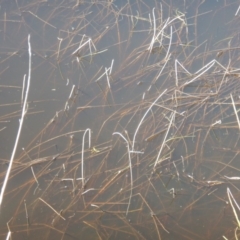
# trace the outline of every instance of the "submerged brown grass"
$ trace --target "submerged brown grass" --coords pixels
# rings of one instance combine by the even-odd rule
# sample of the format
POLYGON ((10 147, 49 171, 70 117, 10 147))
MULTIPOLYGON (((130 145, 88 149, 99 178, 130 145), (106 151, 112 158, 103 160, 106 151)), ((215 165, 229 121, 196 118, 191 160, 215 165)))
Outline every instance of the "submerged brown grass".
POLYGON ((21 5, 17 1, 10 11, 3 14, 4 36, 13 39, 13 52, 9 52, 1 62, 0 74, 4 78, 13 71, 15 57, 21 65, 27 49, 26 32, 31 32, 33 59, 29 56, 29 61, 28 76, 32 81, 28 101, 24 86, 14 83, 1 85, 2 90, 22 89, 22 101, 20 93, 17 104, 10 101, 0 106, 2 127, 0 133, 7 139, 13 140, 15 125, 10 126, 9 121, 18 123, 20 114, 26 118, 22 128, 22 138, 16 142, 16 151, 9 148, 2 157, 1 175, 2 183, 0 200, 1 208, 1 238, 12 239, 167 239, 239 239, 238 203, 239 179, 238 149, 239 145, 239 70, 237 15, 224 23, 226 37, 216 41, 211 38, 203 39, 199 31, 201 18, 221 14, 236 5, 232 3, 201 13, 201 5, 194 7, 190 1, 184 1, 185 5, 178 7, 154 1, 147 4, 142 1, 128 2, 120 6, 118 2, 109 1, 79 2, 25 3, 21 5), (22 13, 18 20, 14 20, 15 12, 22 13), (192 15, 186 12, 189 8, 195 8, 192 15), (14 33, 9 26, 10 22, 14 24, 14 33), (13 111, 7 112, 3 110, 6 106, 13 111), (15 43, 15 32, 20 35, 15 43))

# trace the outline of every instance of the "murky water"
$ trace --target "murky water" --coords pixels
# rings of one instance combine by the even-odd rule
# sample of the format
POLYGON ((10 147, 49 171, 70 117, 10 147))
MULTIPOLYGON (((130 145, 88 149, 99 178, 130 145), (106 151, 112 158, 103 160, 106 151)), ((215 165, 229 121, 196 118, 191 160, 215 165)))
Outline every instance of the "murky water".
POLYGON ((0 214, 1 239, 36 239, 221 239, 237 239, 239 188, 239 112, 239 22, 238 1, 146 1, 17 1, 2 1, 0 7, 0 111, 1 189, 6 182, 0 214), (29 43, 32 52, 30 86, 21 133, 12 165, 10 161, 15 143, 26 95, 29 67, 29 43), (5 175, 10 165, 11 169, 8 180, 5 175), (25 85, 23 80, 26 73, 25 85))

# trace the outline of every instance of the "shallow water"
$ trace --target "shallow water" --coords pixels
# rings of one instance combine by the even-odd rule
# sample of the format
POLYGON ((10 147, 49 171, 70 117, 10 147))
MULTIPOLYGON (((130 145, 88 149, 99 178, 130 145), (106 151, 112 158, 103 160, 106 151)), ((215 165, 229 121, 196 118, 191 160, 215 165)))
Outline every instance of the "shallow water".
POLYGON ((29 71, 28 37, 29 33, 32 52, 31 84, 27 102, 28 106, 0 212, 0 232, 3 239, 11 232, 11 239, 179 239, 234 239, 237 220, 230 200, 227 194, 228 187, 238 203, 239 175, 238 149, 239 145, 239 127, 238 112, 239 100, 238 37, 239 1, 184 1, 180 3, 148 1, 84 1, 5 1, 1 3, 0 14, 0 101, 0 118, 1 182, 3 183, 16 139, 26 88, 23 88, 23 77, 29 71), (154 34, 159 37, 151 44, 154 34))

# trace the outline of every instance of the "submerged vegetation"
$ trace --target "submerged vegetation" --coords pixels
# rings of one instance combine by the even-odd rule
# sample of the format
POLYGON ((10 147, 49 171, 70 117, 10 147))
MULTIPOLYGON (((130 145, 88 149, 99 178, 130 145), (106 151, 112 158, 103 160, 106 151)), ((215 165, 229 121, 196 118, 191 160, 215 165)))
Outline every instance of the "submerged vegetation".
POLYGON ((0 104, 1 164, 0 168, 1 184, 0 203, 1 239, 180 239, 240 239, 239 198, 240 177, 239 150, 240 121, 239 116, 240 71, 239 64, 239 1, 224 2, 184 1, 176 5, 170 1, 55 1, 37 1, 15 0, 11 4, 7 1, 2 3, 0 12, 1 26, 0 104))

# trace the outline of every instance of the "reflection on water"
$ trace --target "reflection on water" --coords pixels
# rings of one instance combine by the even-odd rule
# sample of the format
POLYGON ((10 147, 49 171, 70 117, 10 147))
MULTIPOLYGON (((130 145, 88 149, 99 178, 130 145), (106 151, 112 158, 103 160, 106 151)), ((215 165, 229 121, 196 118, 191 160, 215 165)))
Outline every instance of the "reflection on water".
POLYGON ((140 1, 125 2, 121 1, 24 1, 2 1, 0 12, 0 94, 0 116, 1 182, 3 186, 19 126, 27 83, 23 86, 23 77, 29 71, 28 37, 29 33, 32 52, 31 82, 26 113, 20 138, 1 206, 0 219, 1 239, 38 239, 212 239, 237 239, 238 234, 239 168, 238 154, 239 142, 239 69, 238 23, 240 14, 237 10, 239 6, 238 1, 184 1, 178 5, 172 2, 140 1))

